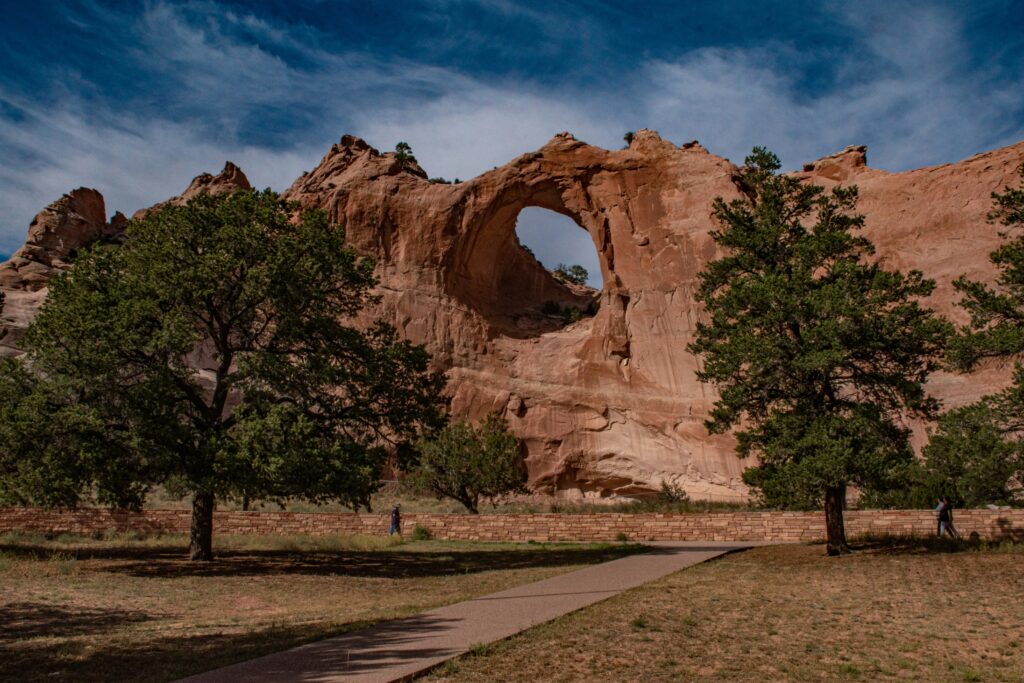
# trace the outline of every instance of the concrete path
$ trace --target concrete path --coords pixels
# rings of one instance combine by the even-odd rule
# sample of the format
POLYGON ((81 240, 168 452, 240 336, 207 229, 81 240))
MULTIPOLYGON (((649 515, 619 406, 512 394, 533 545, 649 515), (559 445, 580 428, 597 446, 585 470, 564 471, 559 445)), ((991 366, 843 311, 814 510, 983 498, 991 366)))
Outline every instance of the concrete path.
POLYGON ((269 683, 320 683, 337 682, 382 683, 404 680, 469 651, 472 646, 494 642, 658 578, 727 553, 751 547, 759 543, 680 542, 659 542, 647 553, 633 555, 489 595, 424 612, 413 617, 392 621, 184 679, 180 683, 234 683, 239 681, 269 683))

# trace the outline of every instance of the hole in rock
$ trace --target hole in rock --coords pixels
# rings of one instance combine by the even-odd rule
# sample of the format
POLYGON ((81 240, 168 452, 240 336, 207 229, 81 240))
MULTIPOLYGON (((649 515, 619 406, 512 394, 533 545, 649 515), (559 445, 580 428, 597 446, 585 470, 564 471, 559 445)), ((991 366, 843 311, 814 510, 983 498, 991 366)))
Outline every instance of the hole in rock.
POLYGON ((499 197, 485 210, 478 211, 450 252, 445 285, 453 296, 482 315, 495 333, 518 338, 529 338, 589 320, 598 313, 602 283, 601 258, 590 234, 582 227, 581 218, 566 208, 556 186, 531 187, 528 194, 520 187, 509 188, 507 197, 499 197), (559 264, 564 264, 564 272, 557 272, 559 264))
POLYGON ((583 283, 594 290, 601 290, 603 283, 598 257, 589 234, 568 217, 552 211, 536 207, 526 207, 518 215, 515 229, 520 245, 528 249, 547 270, 553 271, 560 265, 572 266, 577 265, 585 269, 587 276, 583 283))
POLYGON ((558 329, 596 315, 602 283, 602 275, 597 253, 589 233, 572 219, 560 213, 543 208, 526 206, 515 217, 515 240, 519 248, 518 267, 500 265, 499 267, 517 271, 516 302, 510 321, 512 325, 506 332, 515 336, 533 336, 558 329))

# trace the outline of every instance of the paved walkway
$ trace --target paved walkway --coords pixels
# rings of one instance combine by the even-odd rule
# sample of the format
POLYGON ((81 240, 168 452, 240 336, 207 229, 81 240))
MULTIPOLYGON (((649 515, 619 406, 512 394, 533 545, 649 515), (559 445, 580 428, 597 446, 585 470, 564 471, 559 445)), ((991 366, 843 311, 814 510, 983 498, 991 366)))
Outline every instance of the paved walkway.
POLYGON ((757 543, 665 542, 648 544, 654 548, 646 553, 633 555, 511 589, 421 613, 412 617, 393 621, 184 679, 181 683, 233 683, 239 681, 267 683, 320 683, 337 682, 382 683, 403 680, 469 651, 472 646, 494 642, 658 578, 732 551, 762 545, 757 543))

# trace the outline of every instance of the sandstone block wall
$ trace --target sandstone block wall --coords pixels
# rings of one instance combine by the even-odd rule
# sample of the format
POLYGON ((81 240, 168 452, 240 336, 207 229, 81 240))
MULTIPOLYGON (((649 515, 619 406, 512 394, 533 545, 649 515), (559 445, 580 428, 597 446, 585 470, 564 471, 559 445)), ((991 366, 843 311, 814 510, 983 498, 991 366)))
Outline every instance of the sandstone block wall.
MULTIPOLYGON (((821 540, 825 537, 824 516, 819 512, 758 511, 729 513, 565 514, 486 514, 482 515, 415 513, 403 515, 406 534, 418 523, 430 531, 434 538, 446 540, 515 541, 615 541, 623 534, 631 540, 748 541, 796 542, 821 540)), ((82 533, 89 534, 112 531, 175 534, 188 533, 190 513, 186 510, 149 510, 138 513, 91 508, 72 510, 47 510, 27 508, 0 508, 0 532, 82 533)), ((215 534, 238 535, 258 534, 277 535, 302 534, 387 534, 388 514, 265 512, 216 512, 214 522, 215 534)), ((936 522, 930 510, 870 510, 846 512, 847 533, 852 537, 868 534, 934 534, 936 522)), ((975 533, 987 540, 1011 539, 1024 541, 1024 510, 976 510, 957 510, 955 517, 957 527, 965 537, 975 533)))

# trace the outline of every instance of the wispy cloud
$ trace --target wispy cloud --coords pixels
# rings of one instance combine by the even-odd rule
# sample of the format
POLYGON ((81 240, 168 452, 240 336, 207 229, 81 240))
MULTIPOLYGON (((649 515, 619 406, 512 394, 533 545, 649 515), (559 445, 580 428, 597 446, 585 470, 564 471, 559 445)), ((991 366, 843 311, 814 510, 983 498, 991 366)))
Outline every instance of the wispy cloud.
MULTIPOLYGON (((343 133, 353 133, 384 149, 406 139, 430 174, 465 179, 537 147, 562 129, 599 146, 618 147, 625 129, 649 127, 678 142, 697 138, 714 152, 738 160, 755 144, 772 147, 790 168, 853 144, 869 144, 871 164, 892 170, 950 161, 1024 137, 1024 72, 1015 60, 979 65, 971 61, 962 15, 926 4, 907 14, 880 3, 850 11, 839 5, 823 17, 849 34, 854 49, 778 41, 679 50, 670 57, 635 57, 613 72, 584 74, 579 65, 553 65, 543 78, 497 75, 481 69, 348 46, 308 23, 271 18, 209 1, 186 3, 149 2, 139 14, 113 14, 100 5, 89 5, 89 20, 109 14, 110 33, 120 38, 106 49, 151 86, 120 97, 82 71, 55 79, 50 90, 31 95, 0 88, 0 183, 5 188, 6 211, 0 224, 0 252, 16 249, 33 214, 62 193, 80 185, 98 187, 111 208, 132 211, 180 191, 195 173, 218 170, 226 158, 240 164, 256 185, 283 189, 343 133)), ((578 30, 565 40, 582 46, 579 32, 612 35, 616 29, 575 9, 569 18, 507 0, 484 0, 485 10, 502 18, 531 22, 547 41, 558 41, 559 21, 578 30)), ((432 4, 436 26, 457 26, 449 13, 477 1, 432 4)), ((506 55, 525 48, 512 38, 494 41, 494 52, 506 55)), ((539 252, 544 262, 568 259, 539 252)))
POLYGON ((96 187, 103 192, 109 213, 119 210, 129 213, 182 191, 191 178, 203 171, 218 172, 227 158, 233 160, 245 170, 255 185, 284 188, 307 167, 317 152, 310 148, 287 151, 275 151, 252 145, 223 145, 214 140, 198 138, 190 126, 164 120, 141 120, 130 115, 110 116, 98 121, 79 109, 62 109, 50 111, 19 107, 20 119, 16 122, 0 117, 0 139, 6 141, 0 149, 5 156, 20 156, 20 163, 0 163, 0 183, 6 190, 6 222, 0 233, 0 252, 12 252, 21 244, 30 218, 48 203, 79 186, 96 187))
POLYGON ((707 49, 696 51, 675 62, 648 65, 645 81, 650 84, 648 104, 655 120, 663 121, 662 130, 671 135, 698 137, 717 152, 738 160, 754 145, 769 145, 791 166, 829 154, 851 144, 868 144, 870 164, 893 171, 958 160, 984 149, 1014 142, 1024 137, 1024 82, 1019 74, 1003 74, 994 66, 983 72, 961 68, 965 61, 961 25, 954 16, 938 9, 923 8, 913 13, 887 12, 861 13, 840 15, 859 36, 860 51, 839 57, 833 66, 836 79, 819 93, 801 91, 797 75, 785 65, 809 57, 783 45, 731 50, 707 49))
POLYGON ((537 148, 561 131, 571 131, 578 137, 596 144, 615 144, 625 129, 616 116, 605 113, 591 98, 578 99, 560 98, 551 93, 523 91, 510 87, 493 87, 478 83, 472 83, 422 105, 395 108, 385 112, 363 111, 352 117, 357 129, 370 140, 386 144, 391 140, 401 139, 410 142, 418 157, 431 174, 467 178, 506 162, 519 155, 537 148))

